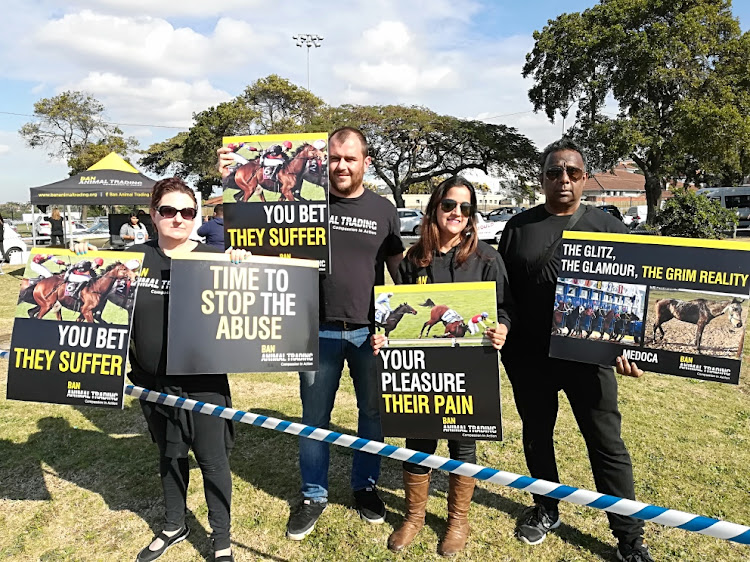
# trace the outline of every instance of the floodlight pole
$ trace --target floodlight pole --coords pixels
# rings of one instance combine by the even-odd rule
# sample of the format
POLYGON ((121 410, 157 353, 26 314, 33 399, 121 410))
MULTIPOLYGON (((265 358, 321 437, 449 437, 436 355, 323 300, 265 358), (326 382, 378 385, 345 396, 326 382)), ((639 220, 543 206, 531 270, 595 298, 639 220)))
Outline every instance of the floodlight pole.
POLYGON ((312 46, 319 48, 324 37, 318 35, 308 34, 299 34, 292 37, 296 42, 296 46, 301 47, 307 47, 307 88, 310 92, 310 50, 312 46))

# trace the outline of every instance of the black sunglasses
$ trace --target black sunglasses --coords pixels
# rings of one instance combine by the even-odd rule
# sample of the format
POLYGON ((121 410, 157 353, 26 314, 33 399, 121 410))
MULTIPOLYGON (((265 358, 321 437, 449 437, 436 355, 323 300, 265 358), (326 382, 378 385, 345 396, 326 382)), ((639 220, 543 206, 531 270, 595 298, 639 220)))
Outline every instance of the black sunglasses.
MULTIPOLYGON (((450 199, 445 198, 440 203, 440 207, 443 212, 448 213, 454 210, 458 205, 457 201, 450 199)), ((461 214, 465 217, 470 217, 473 213, 473 209, 471 203, 465 202, 460 203, 460 208, 461 214)))
POLYGON ((559 167, 561 166, 552 166, 545 171, 546 178, 551 181, 555 181, 561 178, 565 171, 571 181, 578 181, 582 179, 584 172, 582 169, 571 166, 559 167))
POLYGON ((184 220, 193 220, 197 215, 197 209, 191 207, 180 209, 176 209, 175 207, 164 205, 157 208, 157 212, 163 217, 169 219, 174 218, 179 212, 184 220))

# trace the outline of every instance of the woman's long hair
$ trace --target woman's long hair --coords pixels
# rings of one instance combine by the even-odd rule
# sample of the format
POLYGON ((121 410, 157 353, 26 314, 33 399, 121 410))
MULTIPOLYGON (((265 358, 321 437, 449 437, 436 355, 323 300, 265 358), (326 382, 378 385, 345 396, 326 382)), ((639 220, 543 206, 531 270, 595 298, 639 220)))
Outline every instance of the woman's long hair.
POLYGON ((51 218, 55 220, 59 220, 61 217, 60 212, 58 208, 54 208, 51 215, 51 218))
POLYGON ((434 254, 440 249, 440 234, 437 222, 437 213, 441 203, 451 188, 456 187, 465 187, 469 190, 472 212, 468 219, 467 226, 461 234, 461 238, 455 256, 456 266, 462 265, 477 248, 478 242, 476 227, 476 218, 477 200, 474 186, 467 180, 460 176, 455 176, 442 181, 434 190, 430 198, 422 221, 420 238, 407 252, 406 258, 420 267, 426 267, 431 264, 434 254))

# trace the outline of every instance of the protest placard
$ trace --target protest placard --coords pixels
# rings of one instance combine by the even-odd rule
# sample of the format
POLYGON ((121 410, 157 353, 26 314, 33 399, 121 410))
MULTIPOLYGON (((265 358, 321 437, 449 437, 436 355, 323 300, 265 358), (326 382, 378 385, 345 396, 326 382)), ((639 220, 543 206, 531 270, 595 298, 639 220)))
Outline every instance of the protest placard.
POLYGON ((617 356, 624 355, 644 370, 718 382, 738 384, 750 289, 750 244, 743 242, 579 232, 564 232, 561 248, 561 263, 552 318, 550 356, 590 363, 613 364, 617 356))
POLYGON ((167 351, 167 375, 315 370, 318 364, 318 265, 314 260, 288 259, 259 256, 253 256, 240 264, 231 264, 228 254, 189 252, 173 254, 172 263, 169 314, 170 336, 167 351))
POLYGON ((378 353, 378 367, 381 419, 384 435, 397 437, 502 440, 498 355, 483 332, 486 327, 493 326, 497 321, 495 282, 375 286, 375 328, 389 337, 388 346, 378 353))
POLYGON ((321 273, 328 271, 330 260, 327 151, 327 133, 322 133, 263 135, 224 137, 223 144, 232 148, 235 165, 229 167, 229 174, 223 178, 225 239, 226 247, 247 249, 255 254, 318 260, 321 273))
POLYGON ((13 399, 62 404, 85 405, 122 408, 131 320, 136 293, 134 282, 139 274, 144 254, 129 252, 91 252, 82 258, 67 250, 33 248, 21 284, 14 325, 9 362, 7 397, 13 399))

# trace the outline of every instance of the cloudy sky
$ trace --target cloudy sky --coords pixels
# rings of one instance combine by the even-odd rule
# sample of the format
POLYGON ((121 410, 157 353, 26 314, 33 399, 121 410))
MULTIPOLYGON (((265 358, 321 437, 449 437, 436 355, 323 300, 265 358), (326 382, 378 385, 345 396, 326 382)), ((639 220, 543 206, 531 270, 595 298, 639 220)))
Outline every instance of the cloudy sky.
MULTIPOLYGON (((105 104, 107 120, 119 124, 127 136, 136 136, 144 148, 190 127, 192 113, 232 98, 257 79, 274 72, 301 86, 307 86, 306 50, 295 46, 292 35, 303 33, 323 35, 322 47, 310 51, 310 89, 330 104, 421 104, 437 112, 514 126, 541 147, 560 135, 562 123, 550 124, 542 114, 534 114, 526 93, 531 84, 520 77, 525 55, 533 46, 532 33, 563 10, 580 11, 595 4, 594 0, 570 0, 564 4, 547 0, 410 0, 285 1, 276 3, 265 0, 31 0, 3 0, 0 35, 0 201, 20 201, 28 199, 28 188, 67 177, 67 165, 49 160, 45 149, 28 150, 16 131, 31 118, 34 101, 68 90, 85 90, 105 104)), ((734 13, 745 30, 750 25, 750 1, 735 1, 734 13)))

